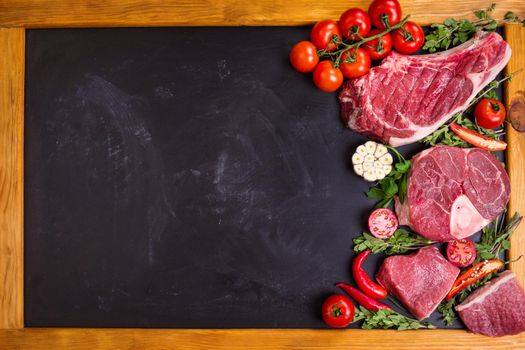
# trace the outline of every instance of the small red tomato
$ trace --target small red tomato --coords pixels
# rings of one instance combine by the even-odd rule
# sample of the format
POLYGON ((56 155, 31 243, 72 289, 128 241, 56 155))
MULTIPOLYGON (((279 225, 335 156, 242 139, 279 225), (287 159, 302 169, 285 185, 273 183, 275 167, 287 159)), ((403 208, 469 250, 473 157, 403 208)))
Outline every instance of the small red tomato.
POLYGON ((488 129, 492 129, 498 127, 505 121, 506 113, 505 107, 503 105, 500 101, 493 99, 486 98, 479 101, 475 108, 474 113, 475 119, 477 124, 482 127, 488 129))
POLYGON ((341 86, 343 82, 343 77, 342 73, 340 69, 334 67, 332 61, 321 61, 314 70, 313 75, 313 79, 315 84, 320 90, 328 92, 332 92, 337 90, 341 86))
POLYGON ((355 48, 344 52, 341 57, 340 69, 342 73, 345 78, 357 78, 366 74, 370 71, 371 61, 369 54, 362 48, 357 48, 356 52, 355 48), (354 62, 347 62, 352 60, 354 62))
MULTIPOLYGON (((378 60, 382 59, 391 52, 392 48, 392 38, 390 34, 386 32, 386 34, 377 39, 372 40, 363 44, 363 48, 366 50, 370 57, 374 60, 378 60)), ((367 37, 371 37, 381 33, 383 31, 378 29, 374 29, 370 31, 367 37)))
POLYGON ((325 300, 322 306, 322 317, 324 321, 328 326, 336 328, 342 328, 346 327, 353 321, 354 315, 354 306, 350 299, 343 295, 337 294, 333 294, 325 300))
POLYGON ((302 72, 310 72, 314 70, 319 61, 316 48, 311 42, 307 41, 302 41, 294 45, 290 53, 290 61, 292 65, 297 71, 302 72))
POLYGON ((458 240, 450 241, 447 245, 446 251, 447 255, 447 259, 454 265, 460 267, 466 267, 472 264, 476 257, 476 249, 474 243, 469 239, 462 239, 458 240))
POLYGON ((370 17, 369 17, 368 13, 358 8, 351 8, 342 14, 339 20, 338 26, 341 34, 346 38, 352 40, 358 40, 361 38, 359 36, 365 37, 369 32, 372 26, 370 17), (357 32, 359 35, 356 35, 357 32))
POLYGON ((412 54, 418 51, 423 46, 424 42, 424 33, 422 28, 417 24, 408 20, 403 26, 404 30, 400 28, 393 31, 392 34, 393 47, 399 52, 406 54, 412 54))
POLYGON ((336 35, 337 41, 341 41, 341 35, 338 28, 337 22, 330 20, 324 20, 315 24, 311 32, 310 38, 312 43, 320 50, 325 50, 328 52, 334 51, 337 47, 339 45, 331 41, 336 35))
POLYGON ((388 21, 388 25, 392 26, 400 22, 402 13, 400 3, 396 0, 374 0, 370 5, 368 11, 373 25, 377 28, 381 29, 385 29, 384 19, 388 21))
POLYGON ((373 236, 380 239, 384 239, 388 238, 392 236, 396 230, 398 226, 398 221, 396 216, 393 211, 387 208, 380 208, 373 211, 370 215, 368 220, 368 224, 370 232, 373 236))

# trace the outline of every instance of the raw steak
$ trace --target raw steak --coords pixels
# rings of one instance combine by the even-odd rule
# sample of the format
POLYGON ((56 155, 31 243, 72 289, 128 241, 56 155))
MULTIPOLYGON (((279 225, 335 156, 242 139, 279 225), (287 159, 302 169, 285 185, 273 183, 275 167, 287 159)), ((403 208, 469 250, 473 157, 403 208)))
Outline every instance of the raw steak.
POLYGON ((436 247, 424 247, 414 254, 393 256, 386 258, 380 268, 376 278, 388 291, 400 300, 403 304, 414 316, 420 320, 428 317, 437 307, 441 301, 447 294, 459 273, 461 271, 445 259, 436 247))
POLYGON ((512 271, 505 271, 499 276, 474 292, 462 303, 456 307, 458 314, 469 330, 473 332, 493 337, 516 334, 525 331, 525 294, 512 271))
POLYGON ((500 161, 489 152, 476 148, 465 149, 446 146, 436 146, 421 152, 413 157, 411 169, 408 176, 407 195, 403 205, 396 197, 395 206, 400 225, 409 225, 415 232, 429 239, 437 241, 446 241, 468 237, 481 229, 502 213, 509 199, 510 189, 509 178, 500 161))
POLYGON ((384 59, 381 65, 371 69, 368 74, 360 78, 348 80, 340 91, 341 117, 344 123, 353 130, 377 140, 387 142, 394 146, 409 144, 421 139, 434 131, 456 113, 464 109, 472 98, 502 70, 510 58, 511 49, 498 33, 477 32, 474 37, 465 43, 448 51, 433 54, 405 56, 394 51, 384 59))

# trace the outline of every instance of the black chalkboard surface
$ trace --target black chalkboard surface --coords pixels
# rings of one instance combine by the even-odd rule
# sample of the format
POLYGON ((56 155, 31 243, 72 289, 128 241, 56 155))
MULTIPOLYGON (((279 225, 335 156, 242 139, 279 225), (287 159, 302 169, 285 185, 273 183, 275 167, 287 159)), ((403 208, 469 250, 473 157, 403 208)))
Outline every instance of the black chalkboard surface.
MULTIPOLYGON (((374 202, 363 196, 369 185, 352 173, 349 157, 357 145, 366 140, 342 127, 336 95, 319 91, 312 85, 310 76, 294 72, 288 64, 288 52, 293 43, 308 37, 308 28, 173 28, 165 29, 28 30, 26 55, 25 186, 25 326, 107 327, 324 327, 319 312, 323 298, 337 290, 332 284, 350 279, 349 263, 352 257, 352 238, 366 228, 365 219, 374 202)), ((403 148, 409 155, 421 147, 403 148)), ((378 262, 370 262, 367 267, 371 273, 378 262)))

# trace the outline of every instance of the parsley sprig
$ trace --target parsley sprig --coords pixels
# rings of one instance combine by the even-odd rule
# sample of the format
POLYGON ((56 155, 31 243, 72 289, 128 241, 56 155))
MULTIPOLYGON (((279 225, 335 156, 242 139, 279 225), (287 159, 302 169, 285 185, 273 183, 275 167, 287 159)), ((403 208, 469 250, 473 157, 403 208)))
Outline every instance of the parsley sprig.
POLYGON ((368 198, 380 199, 379 203, 376 203, 375 208, 388 207, 392 201, 395 195, 398 195, 401 202, 405 201, 407 190, 407 178, 411 165, 411 161, 406 159, 393 147, 387 145, 386 147, 393 151, 396 155, 398 162, 396 162, 392 171, 383 179, 378 182, 376 186, 371 188, 366 194, 368 198))
POLYGON ((370 311, 361 306, 355 310, 354 322, 365 320, 360 327, 364 329, 375 329, 379 328, 386 329, 409 330, 410 329, 434 329, 436 327, 429 323, 423 323, 417 320, 410 318, 388 309, 383 309, 376 311, 370 311))
POLYGON ((400 254, 436 243, 423 237, 404 229, 397 229, 391 237, 387 239, 379 239, 365 232, 353 239, 354 247, 354 251, 358 253, 365 250, 370 249, 374 253, 384 252, 387 255, 400 254))
POLYGON ((495 31, 499 24, 507 22, 521 22, 525 27, 525 21, 512 12, 507 12, 502 20, 493 18, 492 14, 496 7, 494 3, 486 9, 474 11, 477 20, 472 21, 465 19, 458 20, 453 18, 448 18, 441 24, 435 24, 431 25, 432 30, 425 37, 425 44, 423 49, 432 53, 437 51, 446 50, 451 47, 456 46, 469 40, 472 35, 479 30, 490 31, 495 31))

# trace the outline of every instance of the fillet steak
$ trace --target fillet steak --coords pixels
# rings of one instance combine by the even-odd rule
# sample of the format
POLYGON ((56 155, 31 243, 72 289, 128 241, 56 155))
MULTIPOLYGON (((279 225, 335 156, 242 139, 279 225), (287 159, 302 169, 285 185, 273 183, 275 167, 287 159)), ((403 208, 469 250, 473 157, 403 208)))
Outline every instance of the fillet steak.
POLYGON ((372 68, 368 74, 360 78, 348 80, 340 91, 341 117, 344 123, 353 130, 374 139, 389 143, 394 147, 415 142, 430 134, 442 125, 454 114, 465 109, 471 99, 502 70, 510 58, 511 49, 498 33, 478 32, 468 41, 450 50, 433 54, 408 56, 392 51, 379 66, 372 68))
POLYGON ((514 272, 510 271, 505 271, 501 275, 475 291, 462 303, 456 307, 456 309, 461 319, 469 330, 473 332, 493 337, 516 334, 525 331, 525 294, 522 288, 516 279, 514 272))
POLYGON ((400 300, 403 304, 417 319, 421 320, 428 317, 437 307, 441 301, 447 294, 459 273, 461 271, 445 259, 436 247, 431 246, 422 248, 417 252, 410 255, 404 255, 392 256, 385 259, 376 276, 377 281, 383 285, 388 291, 400 300))
POLYGON ((509 199, 510 191, 510 184, 508 176, 501 163, 497 158, 488 152, 478 148, 470 148, 466 149, 446 146, 436 146, 423 151, 412 158, 412 163, 407 182, 407 193, 405 201, 402 205, 397 197, 395 201, 395 209, 400 225, 408 225, 416 232, 429 239, 437 241, 446 241, 468 237, 481 229, 502 213, 509 199))

